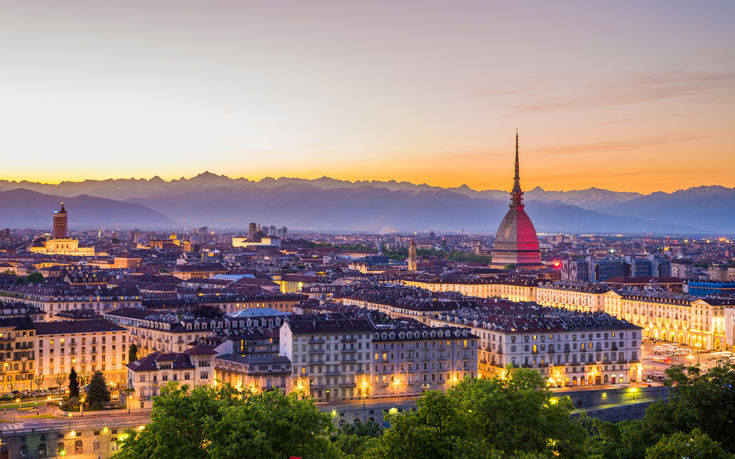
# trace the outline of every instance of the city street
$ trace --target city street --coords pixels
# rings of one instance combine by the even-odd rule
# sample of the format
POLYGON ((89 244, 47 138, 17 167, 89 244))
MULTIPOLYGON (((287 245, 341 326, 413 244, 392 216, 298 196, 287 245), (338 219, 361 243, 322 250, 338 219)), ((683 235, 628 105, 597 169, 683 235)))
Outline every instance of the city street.
POLYGON ((704 370, 713 367, 720 359, 731 359, 734 355, 730 352, 706 352, 702 351, 698 352, 696 348, 662 341, 655 342, 648 340, 643 342, 642 347, 642 353, 643 375, 644 379, 650 377, 655 380, 665 376, 665 370, 673 365, 679 364, 688 365, 695 365, 700 364, 704 370))

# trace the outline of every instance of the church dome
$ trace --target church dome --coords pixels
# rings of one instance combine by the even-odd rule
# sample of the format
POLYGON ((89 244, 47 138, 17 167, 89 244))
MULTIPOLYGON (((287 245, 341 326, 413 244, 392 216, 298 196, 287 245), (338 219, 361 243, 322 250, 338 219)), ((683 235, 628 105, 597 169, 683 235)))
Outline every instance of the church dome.
POLYGON ((521 265, 531 264, 536 265, 540 264, 539 244, 535 228, 530 218, 523 208, 511 208, 506 214, 499 227, 496 235, 493 253, 493 263, 499 263, 521 265))

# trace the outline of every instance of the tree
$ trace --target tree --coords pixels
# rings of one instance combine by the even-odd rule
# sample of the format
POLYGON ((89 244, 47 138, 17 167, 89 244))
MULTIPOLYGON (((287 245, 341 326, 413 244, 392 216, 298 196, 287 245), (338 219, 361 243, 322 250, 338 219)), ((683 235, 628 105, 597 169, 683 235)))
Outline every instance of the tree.
POLYGON ((370 455, 378 457, 428 457, 439 458, 531 455, 573 457, 583 457, 585 432, 581 424, 571 418, 572 404, 568 397, 556 398, 546 389, 544 380, 537 371, 525 369, 508 369, 508 376, 489 379, 466 379, 445 393, 430 391, 417 401, 418 411, 387 416, 391 427, 385 431, 379 445, 370 451, 370 455))
POLYGON ((311 400, 298 400, 294 395, 287 396, 278 391, 265 392, 257 394, 237 391, 228 385, 217 387, 198 386, 193 389, 172 382, 163 387, 159 396, 155 397, 150 423, 140 431, 127 430, 119 457, 124 458, 204 458, 209 457, 234 458, 286 457, 291 456, 314 457, 338 457, 338 452, 328 439, 333 428, 330 416, 320 412, 311 400))
POLYGON ((45 279, 43 275, 39 272, 35 272, 30 274, 25 278, 25 282, 30 283, 40 283, 44 282, 45 279))
POLYGON ((109 402, 111 397, 109 389, 103 373, 97 369, 93 374, 87 390, 87 401, 92 408, 97 409, 101 408, 102 404, 109 402))
POLYGON ((69 374, 69 387, 68 385, 69 393, 69 399, 75 398, 79 399, 79 385, 78 381, 77 374, 74 368, 72 368, 69 374))
POLYGON ((358 421, 354 424, 344 424, 339 427, 338 433, 332 440, 341 453, 347 457, 362 457, 365 453, 379 444, 379 438, 382 433, 380 427, 373 421, 371 420, 366 423, 362 423, 358 421))
POLYGON ((64 373, 58 373, 54 375, 54 380, 56 383, 58 388, 58 392, 61 393, 62 384, 66 381, 67 377, 64 373))
POLYGON ((646 448, 656 443, 660 437, 649 428, 642 420, 622 421, 615 423, 600 421, 594 418, 588 418, 584 420, 590 435, 588 442, 589 452, 591 457, 598 457, 622 459, 637 459, 645 456, 646 448))
POLYGON ((40 391, 40 385, 43 383, 44 379, 43 375, 39 373, 39 374, 34 375, 33 383, 35 383, 37 389, 35 390, 40 391))
POLYGON ((212 442, 207 449, 210 456, 224 459, 277 457, 338 457, 339 453, 330 440, 330 434, 334 428, 330 415, 321 413, 312 400, 298 400, 296 396, 284 394, 277 390, 248 395, 243 403, 235 403, 220 410, 221 418, 209 426, 208 435, 212 442))
POLYGON ((660 441, 646 450, 646 459, 694 458, 721 459, 726 459, 732 457, 723 450, 721 445, 696 428, 690 433, 679 432, 669 436, 662 437, 660 441))
POLYGON ((674 383, 667 400, 654 403, 647 410, 644 420, 649 428, 660 435, 670 435, 680 432, 691 432, 696 428, 720 444, 728 452, 735 452, 735 435, 732 435, 732 430, 735 425, 735 412, 732 408, 735 404, 735 364, 722 362, 703 374, 698 367, 685 367, 681 365, 675 365, 666 370, 667 377, 674 383))
POLYGON ((137 344, 133 343, 132 342, 129 346, 128 353, 128 362, 134 362, 138 360, 138 348, 137 344))

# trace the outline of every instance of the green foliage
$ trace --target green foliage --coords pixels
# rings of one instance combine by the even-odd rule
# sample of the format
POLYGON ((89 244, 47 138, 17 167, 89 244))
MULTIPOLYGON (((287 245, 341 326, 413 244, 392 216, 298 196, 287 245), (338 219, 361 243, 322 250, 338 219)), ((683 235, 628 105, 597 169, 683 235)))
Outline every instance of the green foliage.
POLYGON ((137 353, 138 355, 138 348, 137 344, 133 343, 132 342, 129 346, 128 353, 128 362, 133 362, 138 360, 137 353))
POLYGON ((45 278, 43 276, 40 272, 34 272, 26 276, 16 277, 15 282, 16 284, 20 284, 33 283, 35 284, 44 282, 45 278))
POLYGON ((45 279, 43 275, 39 272, 34 272, 25 277, 25 281, 28 283, 40 283, 44 282, 45 279))
POLYGON ((94 372, 88 387, 87 394, 87 404, 94 409, 100 409, 104 403, 110 402, 110 392, 106 381, 104 375, 101 371, 98 370, 94 372))
POLYGON ((418 411, 389 416, 391 427, 384 432, 381 442, 370 451, 371 456, 388 458, 421 457, 444 458, 464 457, 475 458, 492 456, 503 457, 524 455, 528 457, 558 455, 565 457, 582 457, 585 432, 581 424, 571 418, 572 404, 568 398, 556 398, 547 390, 540 374, 536 370, 518 369, 509 371, 507 378, 479 379, 467 379, 445 393, 429 391, 417 403, 418 411))
MULTIPOLYGON (((402 261, 408 258, 408 248, 404 247, 399 247, 395 249, 388 249, 387 247, 383 247, 383 254, 389 257, 389 259, 397 261, 402 261)), ((418 250, 417 253, 418 256, 418 250)))
POLYGON ((339 453, 328 437, 334 428, 329 415, 320 413, 312 401, 302 400, 274 391, 257 394, 239 392, 228 386, 216 388, 198 386, 189 392, 188 387, 170 383, 162 388, 161 395, 155 397, 150 423, 141 432, 127 431, 129 438, 124 441, 120 458, 203 458, 207 457, 226 458, 248 458, 301 456, 306 457, 338 457, 339 453))
POLYGON ((192 390, 174 383, 164 386, 159 397, 155 397, 151 423, 140 432, 130 431, 119 457, 178 458, 245 458, 294 456, 328 458, 507 458, 576 457, 635 459, 640 458, 731 457, 733 439, 729 438, 735 421, 733 391, 735 367, 724 362, 704 375, 696 368, 672 367, 667 373, 673 384, 668 402, 653 403, 643 420, 609 423, 586 417, 571 418, 573 407, 568 397, 557 397, 546 389, 542 376, 536 370, 508 368, 505 378, 467 379, 445 393, 429 391, 417 401, 417 410, 385 416, 391 426, 383 431, 375 423, 344 425, 335 431, 330 415, 320 413, 312 401, 284 395, 277 391, 258 394, 237 391, 230 387, 197 387, 192 390))
POLYGON ((725 459, 735 457, 726 453, 718 442, 714 441, 707 435, 696 428, 690 433, 679 432, 669 436, 665 436, 657 443, 646 450, 646 459, 696 458, 719 459, 725 459))
POLYGON ((600 421, 592 417, 584 421, 589 424, 588 429, 593 434, 589 437, 588 446, 588 452, 591 457, 626 459, 637 459, 645 456, 647 446, 654 444, 660 436, 656 434, 641 420, 627 421, 622 421, 615 423, 600 421))
POLYGON ((354 424, 344 424, 340 426, 338 434, 332 438, 333 441, 338 450, 347 458, 353 458, 362 457, 368 451, 376 447, 379 443, 379 438, 382 433, 381 429, 373 420, 363 424, 359 421, 354 424))
MULTIPOLYGON (((643 420, 619 422, 615 424, 597 421, 586 422, 590 436, 587 443, 592 457, 616 458, 663 457, 684 457, 688 454, 666 455, 679 448, 683 439, 701 441, 703 445, 713 444, 731 453, 735 452, 735 439, 731 434, 735 421, 735 414, 731 407, 735 406, 735 366, 724 361, 706 373, 702 373, 699 367, 673 366, 666 370, 670 390, 668 399, 655 402, 649 406, 643 420)), ((711 457, 691 455, 689 457, 711 457)))
MULTIPOLYGON (((479 255, 472 252, 460 251, 451 251, 431 249, 417 249, 417 256, 421 258, 429 258, 433 257, 445 259, 458 262, 474 262, 486 264, 490 263, 492 257, 485 255, 479 255)), ((384 255, 388 256, 390 259, 400 261, 406 260, 408 256, 408 248, 404 247, 400 247, 395 249, 390 249, 384 248, 383 251, 384 255)))
POLYGON ((732 432, 735 425, 735 389, 735 365, 723 362, 703 374, 698 367, 685 367, 681 365, 675 365, 666 370, 667 377, 676 385, 671 389, 668 401, 660 401, 651 405, 646 412, 645 423, 655 432, 662 435, 670 435, 680 432, 690 432, 697 427, 712 439, 720 443, 726 451, 735 452, 735 436, 732 432))
POLYGON ((79 384, 77 374, 74 368, 72 368, 69 375, 69 383, 68 387, 69 391, 69 398, 71 399, 79 397, 79 384))

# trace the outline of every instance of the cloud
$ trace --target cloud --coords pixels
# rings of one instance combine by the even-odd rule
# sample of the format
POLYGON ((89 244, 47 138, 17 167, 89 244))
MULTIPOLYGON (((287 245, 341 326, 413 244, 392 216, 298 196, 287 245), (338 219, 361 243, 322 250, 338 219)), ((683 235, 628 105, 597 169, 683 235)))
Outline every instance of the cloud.
MULTIPOLYGON (((710 136, 702 135, 669 134, 665 136, 619 140, 608 140, 596 142, 561 145, 545 145, 534 147, 522 147, 522 155, 571 155, 591 153, 604 153, 626 151, 630 151, 664 145, 705 139, 710 136)), ((491 159, 507 159, 512 160, 513 150, 510 146, 508 150, 499 151, 487 149, 445 150, 429 154, 432 159, 451 159, 455 161, 481 161, 491 159)))
POLYGON ((474 95, 480 97, 490 96, 508 100, 507 102, 490 104, 489 107, 515 110, 519 112, 537 112, 597 108, 647 103, 668 99, 691 99, 716 97, 725 98, 735 97, 735 71, 673 71, 647 74, 620 75, 613 80, 603 81, 592 81, 586 84, 580 83, 577 91, 565 96, 547 96, 548 93, 560 93, 569 87, 570 81, 577 81, 596 77, 582 74, 570 74, 562 87, 556 86, 562 82, 544 77, 547 84, 522 84, 514 88, 475 92, 474 95), (523 96, 523 100, 514 101, 518 96, 523 96), (532 103, 526 102, 530 98, 535 99, 532 103))
POLYGON ((299 153, 297 154, 308 154, 312 155, 317 154, 321 154, 329 152, 330 143, 325 141, 320 141, 318 142, 314 142, 296 145, 256 149, 245 149, 241 151, 230 152, 228 156, 241 157, 268 156, 299 153))
POLYGON ((704 139, 709 137, 704 135, 694 135, 672 134, 664 137, 654 137, 638 139, 612 140, 580 144, 576 144, 549 146, 544 146, 524 149, 524 153, 531 154, 538 154, 540 153, 553 155, 576 154, 582 154, 594 152, 607 152, 628 151, 675 143, 691 141, 704 139))

